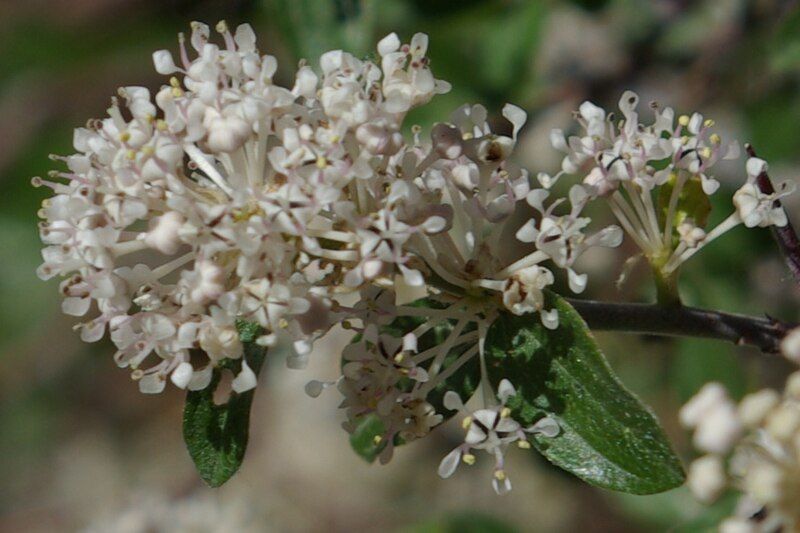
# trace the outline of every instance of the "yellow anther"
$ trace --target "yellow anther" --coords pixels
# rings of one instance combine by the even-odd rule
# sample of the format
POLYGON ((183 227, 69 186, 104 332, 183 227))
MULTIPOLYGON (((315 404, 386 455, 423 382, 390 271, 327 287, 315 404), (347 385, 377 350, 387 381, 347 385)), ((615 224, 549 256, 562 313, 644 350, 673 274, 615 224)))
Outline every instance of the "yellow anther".
POLYGON ((462 456, 462 461, 466 464, 470 466, 475 464, 476 460, 475 456, 471 454, 465 454, 463 455, 462 456))
POLYGON ((157 119, 155 126, 157 130, 162 131, 162 132, 167 130, 168 129, 168 125, 167 124, 163 119, 159 119, 158 121, 157 119))
POLYGON ((287 320, 285 318, 281 318, 278 324, 279 328, 284 329, 286 329, 287 328, 289 324, 287 320))
POLYGON ((529 441, 525 440, 518 440, 517 443, 518 447, 522 449, 530 449, 531 445, 529 441))
POLYGON ((711 157, 712 152, 710 148, 709 147, 705 147, 700 150, 700 156, 707 159, 711 157))
POLYGON ((352 325, 349 321, 345 320, 341 323, 341 327, 346 330, 348 330, 352 329, 352 325))
POLYGON ((215 28, 218 33, 224 33, 228 31, 228 27, 226 21, 224 20, 220 20, 217 24, 215 28))
POLYGON ((122 142, 126 142, 130 140, 131 134, 127 131, 120 133, 119 138, 120 141, 122 142))
POLYGON ((682 136, 680 140, 681 140, 681 144, 685 145, 686 144, 689 142, 689 137, 685 135, 683 136, 682 136))
POLYGON ((496 470, 494 473, 494 477, 499 481, 504 481, 506 478, 506 473, 501 468, 500 470, 496 470))
POLYGON ((341 139, 342 138, 338 135, 334 135, 330 138, 330 142, 335 143, 339 142, 341 139))
POLYGON ((182 96, 183 95, 183 91, 179 88, 175 87, 174 86, 171 92, 172 92, 173 97, 177 98, 182 96))
POLYGON ((180 88, 180 83, 177 77, 174 76, 170 78, 170 85, 175 88, 180 88))
POLYGON ((718 134, 714 133, 715 134, 710 135, 710 142, 714 144, 720 144, 721 140, 720 136, 718 134))
POLYGON ((132 160, 134 160, 136 156, 136 152, 135 151, 131 149, 126 152, 126 155, 127 159, 132 160))
POLYGON ((404 356, 403 352, 399 352, 394 358, 394 361, 399 364, 400 363, 403 361, 404 357, 404 356))
POLYGON ((463 429, 468 430, 472 423, 472 417, 467 416, 463 419, 461 424, 463 429))
POLYGON ((464 132, 462 135, 462 139, 465 140, 469 140, 473 138, 473 134, 469 132, 464 132))
POLYGON ((316 161, 316 165, 319 169, 323 169, 327 167, 328 165, 327 159, 323 156, 319 156, 316 161))
POLYGON ((688 125, 690 121, 690 117, 687 115, 681 115, 678 120, 678 123, 682 126, 688 126, 688 125))
POLYGON ((506 418, 510 417, 511 413, 511 409, 507 407, 505 407, 501 410, 500 414, 501 418, 506 418))
POLYGON ((373 439, 373 443, 376 445, 378 445, 383 441, 383 437, 379 435, 376 435, 373 439))
POLYGON ((712 119, 706 119, 703 124, 705 125, 703 126, 707 128, 711 127, 715 125, 715 121, 712 119))
POLYGON ((149 157, 155 154, 155 149, 151 146, 146 146, 141 149, 141 151, 144 155, 149 157))
POLYGON ((133 380, 137 380, 141 379, 144 375, 143 371, 139 369, 135 370, 131 373, 131 379, 133 380))

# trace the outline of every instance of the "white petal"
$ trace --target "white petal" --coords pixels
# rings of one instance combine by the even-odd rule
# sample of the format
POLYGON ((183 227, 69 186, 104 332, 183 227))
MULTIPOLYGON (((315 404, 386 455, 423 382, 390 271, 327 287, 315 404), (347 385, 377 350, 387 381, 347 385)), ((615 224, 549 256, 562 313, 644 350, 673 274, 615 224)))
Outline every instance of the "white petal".
POLYGON ((210 383, 213 376, 213 368, 210 364, 201 370, 194 372, 192 378, 187 386, 188 389, 194 391, 205 389, 210 383))
POLYGON ((191 364, 187 362, 183 362, 177 366, 170 376, 171 381, 178 387, 184 389, 190 384, 194 371, 191 364))
POLYGON ((400 41, 396 33, 391 33, 379 41, 377 47, 377 51, 381 57, 393 52, 397 51, 400 47, 400 41))
POLYGON ((87 297, 83 298, 79 297, 67 297, 62 302, 62 312, 68 315, 75 316, 82 316, 86 314, 91 305, 91 298, 87 297))
POLYGON ((560 431, 560 426, 555 420, 549 417, 544 417, 538 421, 532 426, 524 431, 536 434, 540 434, 546 437, 552 438, 558 435, 560 431))
POLYGON ((482 430, 476 423, 472 423, 469 428, 465 437, 465 443, 472 445, 476 445, 481 443, 485 441, 488 437, 487 433, 482 430))
POLYGON ((526 243, 534 242, 536 239, 539 233, 538 229, 537 229, 535 220, 532 219, 527 222, 516 232, 515 237, 520 241, 526 243))
POLYGON ((460 448, 456 448, 443 458, 438 468, 438 472, 439 476, 446 479, 454 473, 460 462, 462 453, 460 448))
POLYGON ((446 409, 453 410, 461 410, 464 406, 462 401, 460 397, 457 392, 451 391, 447 391, 443 398, 443 404, 446 409))
POLYGON ((581 293, 586 287, 588 278, 587 274, 579 274, 570 268, 568 271, 568 279, 570 290, 577 294, 581 293))
POLYGON ((242 367, 240 373, 236 376, 232 382, 232 388, 235 392, 240 393, 253 389, 257 383, 256 375, 250 368, 244 360, 242 362, 242 367))
POLYGON ((504 405, 510 397, 515 395, 516 393, 515 389, 511 383, 508 379, 502 379, 498 386, 498 391, 497 396, 504 405))
POLYGON ((166 382, 164 376, 158 373, 154 373, 143 376, 139 381, 139 386, 140 392, 147 394, 156 394, 161 392, 164 390, 166 382))
POLYGON ((550 133, 550 141, 553 147, 557 150, 564 152, 568 152, 569 150, 565 136, 561 129, 553 129, 550 133))
POLYGON ((559 321, 558 312, 556 309, 551 309, 553 310, 547 311, 543 310, 540 312, 542 324, 547 328, 553 330, 558 328, 559 321))
POLYGON ((430 216, 423 224, 423 228, 425 229, 426 233, 433 234, 439 233, 445 229, 447 225, 447 221, 444 217, 440 216, 430 216))
POLYGON ((763 159, 752 157, 747 160, 746 167, 748 176, 754 179, 763 172, 767 171, 768 167, 767 163, 763 159))
POLYGON ((424 279, 421 273, 417 270, 407 268, 402 265, 398 265, 403 275, 405 281, 409 286, 414 287, 419 287, 424 285, 424 279))
POLYGON ((527 115, 524 110, 512 104, 508 103, 503 107, 502 113, 505 118, 511 122, 513 126, 512 137, 516 139, 517 134, 527 120, 527 115))
POLYGON ((417 336, 412 333, 407 333, 403 338, 403 351, 412 352, 417 352, 417 336))
POLYGON ((168 75, 176 72, 179 70, 175 63, 171 54, 168 50, 158 50, 152 54, 155 69, 159 74, 168 75))

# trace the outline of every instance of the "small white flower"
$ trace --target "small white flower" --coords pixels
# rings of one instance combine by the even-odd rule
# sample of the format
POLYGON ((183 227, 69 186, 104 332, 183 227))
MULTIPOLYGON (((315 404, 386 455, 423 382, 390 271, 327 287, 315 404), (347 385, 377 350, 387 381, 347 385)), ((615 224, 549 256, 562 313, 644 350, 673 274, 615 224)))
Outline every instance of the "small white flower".
MULTIPOLYGON (((504 453, 509 445, 516 442, 520 448, 529 448, 530 444, 527 439, 527 434, 538 434, 550 438, 557 436, 560 430, 557 422, 546 416, 532 426, 524 428, 512 418, 510 409, 506 407, 506 402, 517 393, 508 380, 502 379, 498 386, 497 398, 501 400, 499 404, 485 407, 468 414, 462 421, 462 426, 466 431, 463 445, 456 448, 443 458, 438 469, 439 476, 446 479, 454 473, 461 461, 471 466, 475 461, 475 456, 471 453, 473 449, 482 450, 495 458, 495 467, 492 481, 492 485, 496 493, 503 494, 511 490, 511 484, 505 469, 504 453)), ((444 397, 445 408, 462 411, 464 407, 458 394, 449 390, 444 397)))

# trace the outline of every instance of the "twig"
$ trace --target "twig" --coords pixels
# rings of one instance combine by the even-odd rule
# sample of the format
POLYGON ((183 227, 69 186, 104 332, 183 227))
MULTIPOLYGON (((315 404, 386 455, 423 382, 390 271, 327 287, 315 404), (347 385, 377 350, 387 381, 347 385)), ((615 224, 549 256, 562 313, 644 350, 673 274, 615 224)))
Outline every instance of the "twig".
POLYGON ((682 336, 708 338, 728 341, 740 345, 747 345, 755 347, 766 353, 775 353, 779 351, 781 341, 788 331, 794 328, 798 324, 786 323, 767 316, 763 317, 748 316, 682 306, 663 306, 655 304, 623 303, 615 303, 576 299, 568 299, 569 303, 574 307, 592 329, 667 336, 682 336))
MULTIPOLYGON (((787 264, 794 277, 796 282, 800 284, 800 241, 790 221, 784 227, 771 226, 772 235, 777 242, 787 264)), ((765 194, 773 194, 775 191, 771 181, 765 170, 756 177, 756 184, 760 191, 765 194)), ((745 147, 747 154, 751 157, 757 157, 756 152, 749 143, 745 147)), ((776 207, 781 207, 781 202, 776 199, 773 205, 776 207)))

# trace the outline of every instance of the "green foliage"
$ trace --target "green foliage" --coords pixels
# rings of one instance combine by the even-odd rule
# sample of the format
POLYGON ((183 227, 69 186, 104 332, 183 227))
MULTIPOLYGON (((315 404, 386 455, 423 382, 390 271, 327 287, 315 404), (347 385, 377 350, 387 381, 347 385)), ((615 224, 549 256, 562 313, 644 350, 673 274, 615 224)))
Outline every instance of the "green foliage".
POLYGON ((350 436, 350 443, 352 448, 357 454, 371 464, 386 446, 386 442, 383 438, 385 431, 385 426, 379 417, 376 414, 372 413, 362 417, 358 422, 356 429, 350 436))
POLYGON ((555 306, 559 313, 560 325, 556 330, 549 330, 540 324, 537 316, 501 315, 490 328, 486 341, 487 363, 490 380, 495 386, 504 378, 510 379, 519 392, 507 403, 517 420, 528 426, 544 416, 550 416, 559 423, 562 432, 555 438, 537 437, 532 439, 534 446, 551 462, 596 486, 636 494, 650 494, 664 491, 682 484, 684 477, 682 468, 652 413, 621 384, 608 365, 583 320, 566 301, 549 292, 547 306, 555 306))
POLYGON ((453 514, 409 528, 406 533, 513 533, 518 530, 506 522, 496 517, 479 512, 468 511, 453 514))
POLYGON ((706 505, 697 501, 685 486, 672 491, 646 497, 619 493, 613 494, 613 503, 624 511, 631 521, 639 525, 645 531, 668 531, 678 533, 710 533, 718 531, 718 524, 733 513, 739 495, 731 492, 725 494, 712 504, 706 505))
POLYGON ((671 362, 671 375, 672 383, 682 403, 687 401, 706 383, 710 381, 716 381, 724 385, 735 399, 743 396, 747 388, 747 384, 744 369, 742 363, 731 347, 712 340, 704 339, 679 339, 677 343, 677 352, 671 362))
MULTIPOLYGON (((687 179, 679 194, 673 217, 673 227, 676 227, 687 219, 692 219, 697 227, 703 228, 706 226, 712 207, 709 197, 703 190, 700 178, 695 175, 687 179)), ((667 182, 660 187, 657 202, 662 221, 666 219, 673 190, 678 177, 673 172, 667 182)))
POLYGON ((797 123, 800 116, 800 98, 795 88, 789 88, 762 98, 758 98, 749 103, 745 109, 745 117, 751 132, 751 142, 756 147, 759 156, 770 161, 778 160, 795 159, 800 148, 800 139, 797 134, 797 123))
POLYGON ((549 11, 548 2, 483 2, 448 17, 448 24, 437 24, 435 18, 421 30, 439 36, 429 52, 436 75, 454 84, 455 88, 466 87, 479 92, 471 98, 477 98, 484 104, 489 106, 500 105, 510 98, 530 98, 534 83, 535 51, 539 44, 546 16, 549 11))
MULTIPOLYGON (((202 479, 211 487, 218 487, 225 483, 238 469, 242 463, 248 442, 250 410, 255 390, 250 390, 240 394, 232 391, 227 402, 218 405, 214 401, 214 394, 220 382, 223 370, 228 370, 236 374, 241 370, 242 360, 225 359, 213 372, 211 383, 204 390, 187 392, 183 421, 183 434, 185 443, 202 479)), ((267 349, 254 343, 258 335, 258 326, 240 321, 237 325, 244 348, 244 358, 254 373, 258 374, 264 362, 267 349)))
POLYGON ((777 72, 796 72, 800 71, 800 10, 794 9, 784 19, 778 26, 777 30, 773 35, 769 44, 769 63, 771 68, 777 72))
MULTIPOLYGON (((326 51, 339 48, 358 56, 363 56, 373 49, 375 13, 375 8, 373 0, 273 0, 270 11, 284 33, 287 43, 296 59, 305 58, 314 62, 326 51)), ((313 68, 319 67, 314 63, 313 68)))

